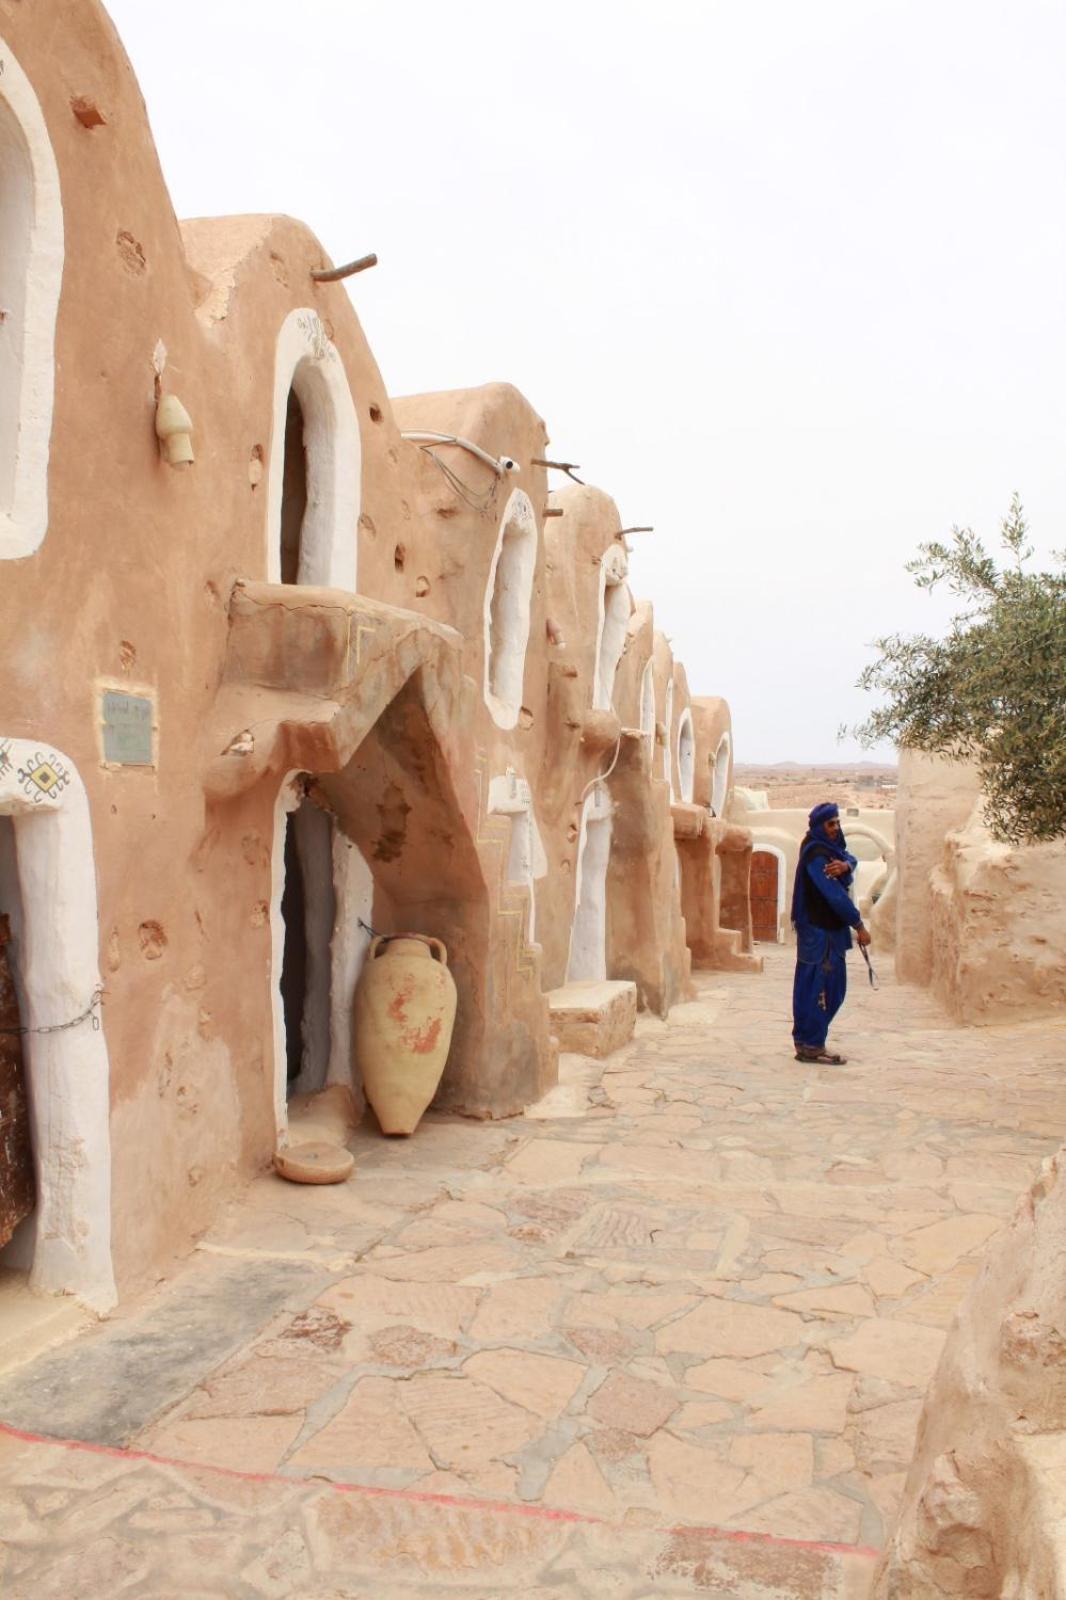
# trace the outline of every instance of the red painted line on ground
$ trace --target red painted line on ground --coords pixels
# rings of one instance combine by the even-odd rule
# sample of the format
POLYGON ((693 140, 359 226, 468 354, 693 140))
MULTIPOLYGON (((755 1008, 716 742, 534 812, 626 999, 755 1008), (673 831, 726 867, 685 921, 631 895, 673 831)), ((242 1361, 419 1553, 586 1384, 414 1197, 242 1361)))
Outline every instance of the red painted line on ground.
POLYGON ((695 1534, 727 1543, 760 1545, 830 1555, 850 1555, 872 1560, 879 1559, 881 1552, 871 1547, 826 1541, 792 1538, 754 1531, 722 1529, 713 1526, 681 1525, 647 1529, 633 1528, 585 1514, 537 1505, 485 1500, 433 1492, 341 1483, 319 1477, 290 1477, 275 1473, 263 1473, 161 1456, 148 1451, 40 1435, 0 1422, 0 1435, 31 1444, 180 1469, 184 1471, 214 1474, 227 1478, 292 1488, 305 1487, 367 1497, 443 1506, 464 1511, 493 1512, 551 1522, 611 1528, 619 1532, 656 1532, 671 1535, 695 1534))

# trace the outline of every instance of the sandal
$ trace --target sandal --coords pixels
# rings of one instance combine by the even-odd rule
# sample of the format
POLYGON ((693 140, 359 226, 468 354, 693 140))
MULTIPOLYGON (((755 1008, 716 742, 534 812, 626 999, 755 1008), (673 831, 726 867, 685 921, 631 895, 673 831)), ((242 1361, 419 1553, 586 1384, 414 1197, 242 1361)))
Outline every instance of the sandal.
POLYGON ((797 1047, 795 1059, 801 1062, 810 1064, 839 1065, 847 1064, 847 1057, 831 1052, 824 1048, 819 1050, 802 1047, 797 1047))

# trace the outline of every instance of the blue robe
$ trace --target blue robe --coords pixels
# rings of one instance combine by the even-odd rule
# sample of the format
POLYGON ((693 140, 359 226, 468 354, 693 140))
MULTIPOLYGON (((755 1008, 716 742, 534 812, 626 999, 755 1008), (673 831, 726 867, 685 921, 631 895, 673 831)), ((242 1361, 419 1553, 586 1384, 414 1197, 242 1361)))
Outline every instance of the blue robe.
POLYGON ((793 917, 797 938, 797 958, 793 996, 793 1037, 797 1048, 824 1050, 829 1028, 846 995, 846 954, 852 945, 851 929, 860 925, 860 913, 847 891, 857 862, 843 847, 842 837, 838 845, 831 845, 821 828, 813 828, 801 851, 793 902, 793 917), (837 879, 825 876, 826 859, 846 860, 850 871, 837 879), (811 888, 818 898, 811 902, 811 888))

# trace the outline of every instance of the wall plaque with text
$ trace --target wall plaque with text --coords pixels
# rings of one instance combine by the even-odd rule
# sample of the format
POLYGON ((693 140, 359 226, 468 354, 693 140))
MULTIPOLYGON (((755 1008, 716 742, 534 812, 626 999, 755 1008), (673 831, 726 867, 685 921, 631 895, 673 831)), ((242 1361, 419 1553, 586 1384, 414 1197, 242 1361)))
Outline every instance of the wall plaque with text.
POLYGON ((102 711, 104 758, 107 762, 125 765, 151 766, 153 762, 153 738, 154 708, 153 701, 147 696, 105 690, 102 695, 102 711))

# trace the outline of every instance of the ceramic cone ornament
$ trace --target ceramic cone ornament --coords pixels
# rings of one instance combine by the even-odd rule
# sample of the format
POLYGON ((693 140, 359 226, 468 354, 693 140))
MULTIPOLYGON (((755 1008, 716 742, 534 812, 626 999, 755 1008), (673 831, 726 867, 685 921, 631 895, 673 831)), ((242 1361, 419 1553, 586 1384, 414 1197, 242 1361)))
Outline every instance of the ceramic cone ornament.
POLYGON ((415 1129, 439 1086, 450 1046, 456 1010, 456 988, 447 964, 447 949, 440 940, 412 934, 373 938, 356 990, 353 1024, 354 1057, 368 1099, 385 1134, 410 1135, 415 1129))

